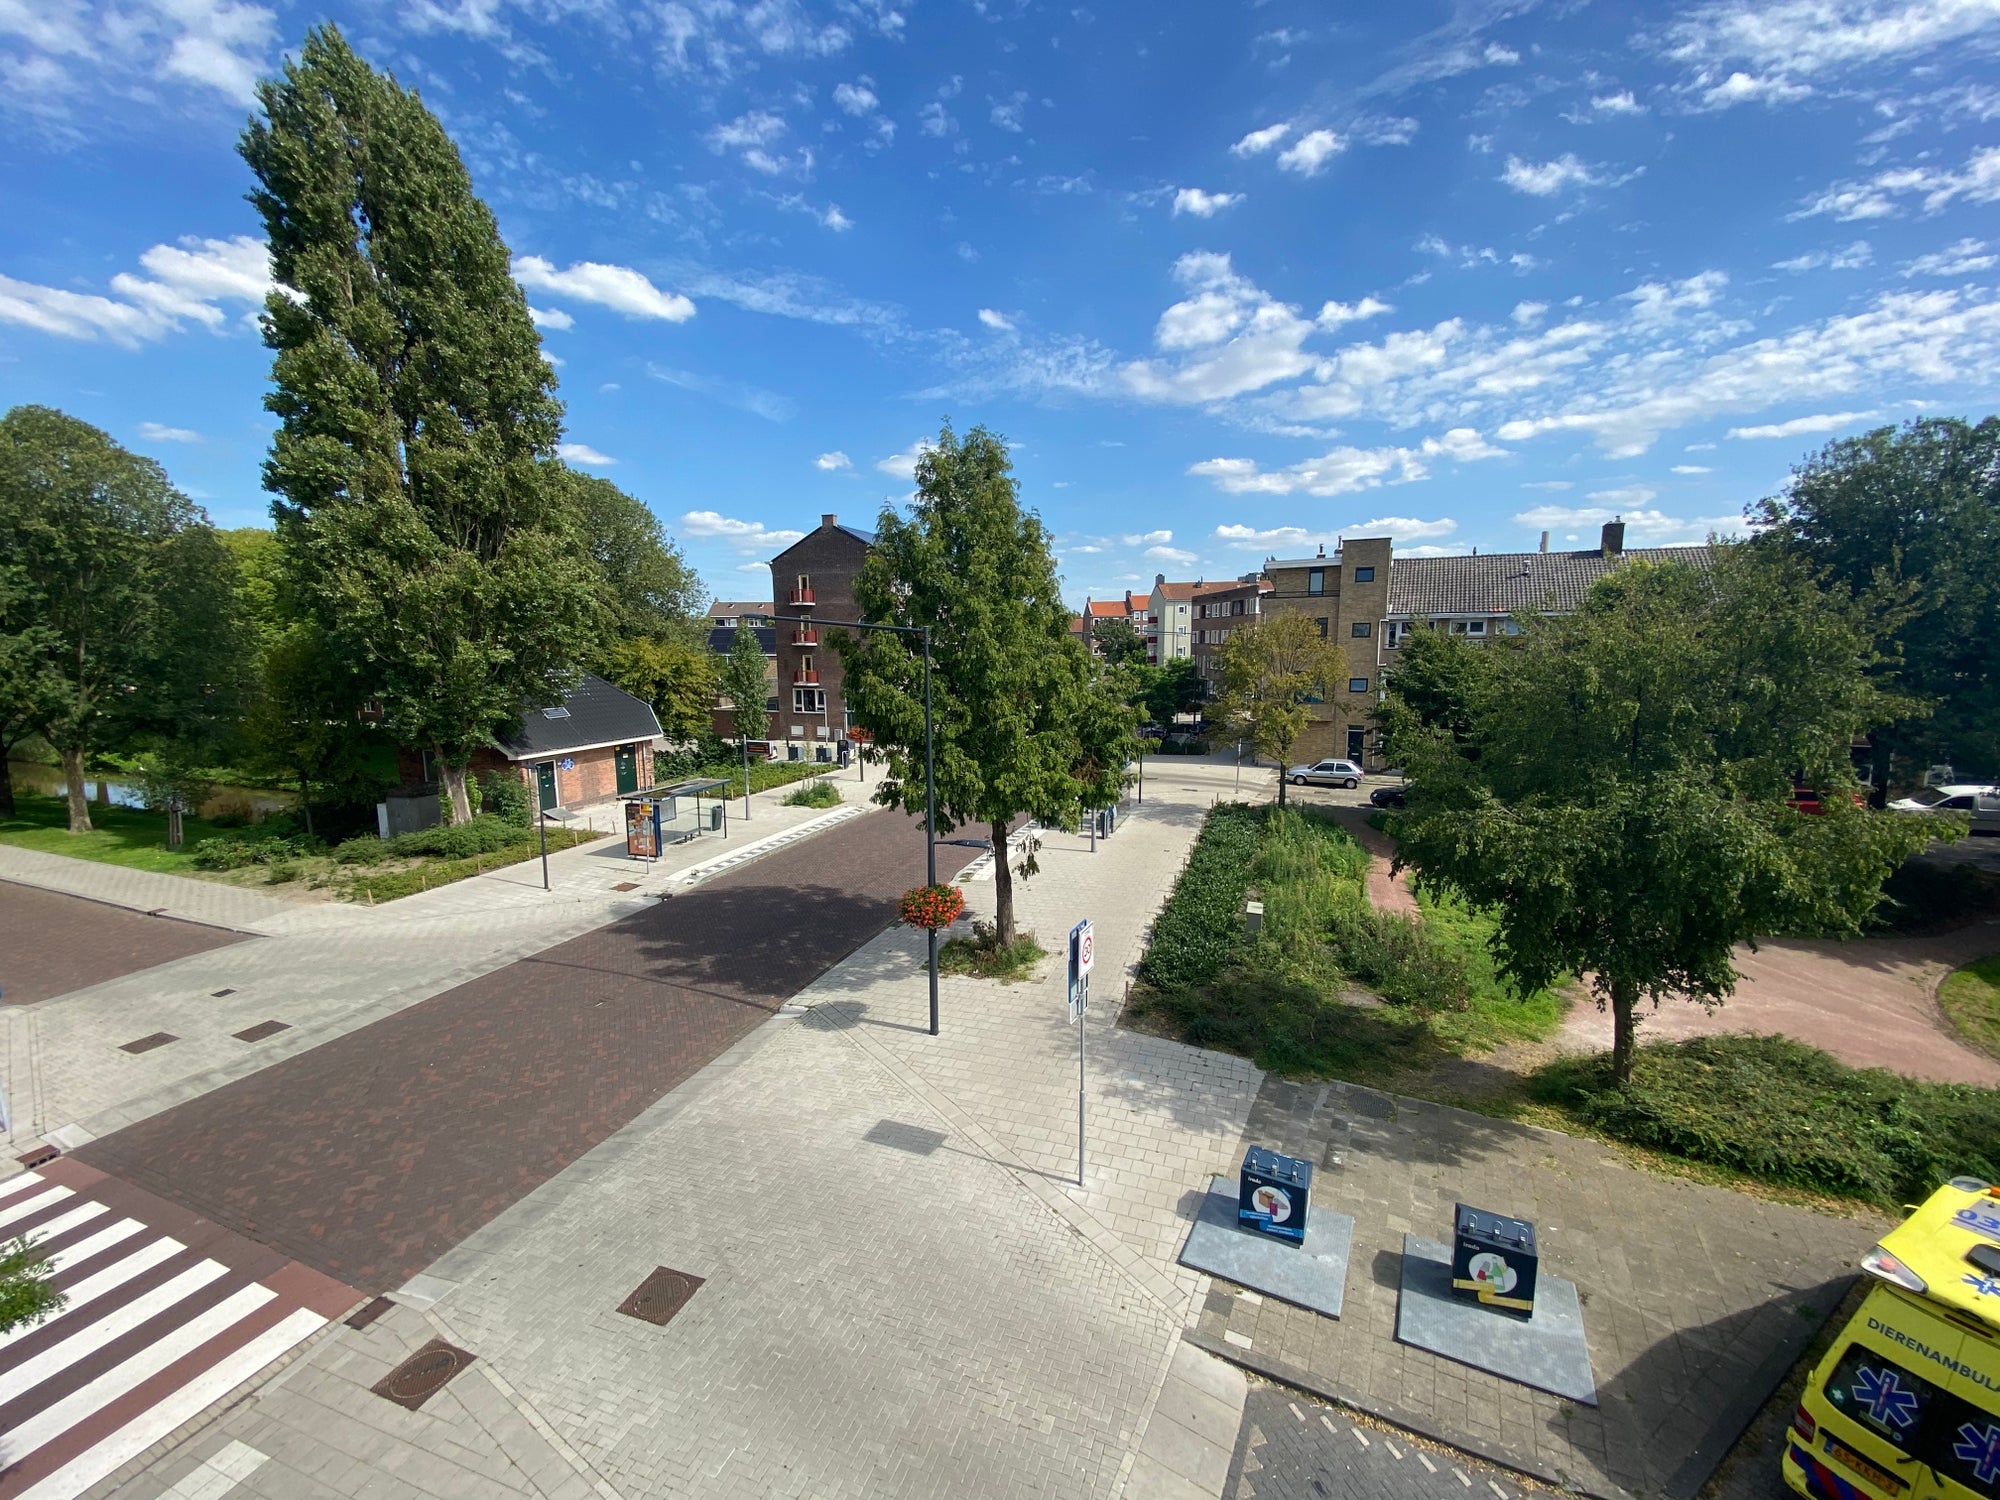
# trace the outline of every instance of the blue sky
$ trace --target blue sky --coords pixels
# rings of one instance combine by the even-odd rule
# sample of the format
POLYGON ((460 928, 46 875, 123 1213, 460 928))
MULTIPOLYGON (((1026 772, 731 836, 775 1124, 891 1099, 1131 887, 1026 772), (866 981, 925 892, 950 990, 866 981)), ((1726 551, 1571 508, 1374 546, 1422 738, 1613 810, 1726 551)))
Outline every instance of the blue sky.
POLYGON ((1560 545, 1620 513, 1635 544, 1694 539, 1735 519, 1828 437, 1925 412, 1984 415, 2000 387, 2000 0, 1726 0, 1705 4, 1112 4, 1102 0, 413 0, 313 8, 248 0, 0 0, 0 401, 57 404, 155 457, 222 525, 261 524, 267 357, 248 319, 267 277, 235 144, 256 80, 322 18, 421 93, 446 122, 498 217, 560 373, 572 460, 614 479, 657 511, 720 598, 767 597, 769 555, 828 510, 861 525, 907 491, 915 446, 944 419, 993 426, 1012 442, 1024 496, 1054 532, 1072 602, 1171 577, 1226 577, 1344 535, 1394 533, 1402 549, 1527 550, 1547 527, 1560 545))

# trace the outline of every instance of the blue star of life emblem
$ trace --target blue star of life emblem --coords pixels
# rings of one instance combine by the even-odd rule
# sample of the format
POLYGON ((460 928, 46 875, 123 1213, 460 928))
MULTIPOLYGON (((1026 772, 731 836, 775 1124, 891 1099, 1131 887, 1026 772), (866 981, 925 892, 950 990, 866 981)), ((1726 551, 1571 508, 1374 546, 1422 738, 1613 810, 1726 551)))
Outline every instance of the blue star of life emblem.
POLYGON ((1856 1396, 1865 1406, 1868 1417, 1881 1427, 1908 1428, 1915 1421, 1918 1404, 1916 1393, 1903 1387, 1894 1372, 1864 1369, 1857 1373, 1854 1389, 1856 1396))
POLYGON ((2000 1277, 1966 1274, 1961 1279, 1963 1284, 1970 1286, 1978 1295, 2000 1297, 2000 1277))
POLYGON ((1972 1469, 1975 1478, 1982 1485, 1992 1485, 2000 1476, 2000 1426, 1989 1425, 1981 1428, 1967 1422, 1957 1429, 1959 1439, 1953 1446, 1954 1455, 1972 1469))

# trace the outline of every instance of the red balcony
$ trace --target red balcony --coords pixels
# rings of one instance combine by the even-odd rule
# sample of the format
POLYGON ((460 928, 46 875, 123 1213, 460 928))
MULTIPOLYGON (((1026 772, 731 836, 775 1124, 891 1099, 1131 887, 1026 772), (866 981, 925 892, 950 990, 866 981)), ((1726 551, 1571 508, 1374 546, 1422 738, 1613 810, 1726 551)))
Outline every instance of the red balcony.
POLYGON ((821 643, 816 628, 810 625, 796 627, 791 638, 791 644, 795 647, 807 648, 816 647, 821 643))
POLYGON ((814 592, 809 588, 793 588, 789 594, 789 604, 798 607, 811 607, 815 604, 814 592))
POLYGON ((802 668, 795 670, 793 679, 795 686, 817 686, 820 682, 818 670, 802 668))

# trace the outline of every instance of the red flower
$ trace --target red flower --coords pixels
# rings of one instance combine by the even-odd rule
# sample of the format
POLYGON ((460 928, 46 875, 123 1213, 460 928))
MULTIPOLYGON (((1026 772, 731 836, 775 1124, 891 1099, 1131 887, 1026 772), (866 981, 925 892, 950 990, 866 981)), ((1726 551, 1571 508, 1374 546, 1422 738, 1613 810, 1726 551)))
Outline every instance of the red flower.
POLYGON ((899 918, 906 925, 934 931, 948 927, 965 912, 965 899, 963 891, 953 885, 939 884, 915 888, 905 893, 899 901, 899 918))

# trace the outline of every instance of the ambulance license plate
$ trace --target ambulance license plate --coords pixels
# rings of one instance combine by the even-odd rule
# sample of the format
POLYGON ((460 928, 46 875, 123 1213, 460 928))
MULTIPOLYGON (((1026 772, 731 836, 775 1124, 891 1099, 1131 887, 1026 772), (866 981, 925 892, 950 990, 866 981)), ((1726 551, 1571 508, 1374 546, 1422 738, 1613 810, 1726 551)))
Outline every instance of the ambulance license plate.
POLYGON ((1829 1436, 1825 1440, 1825 1451, 1835 1461, 1868 1481, 1890 1497, 1898 1495, 1908 1486, 1904 1483, 1829 1436))

